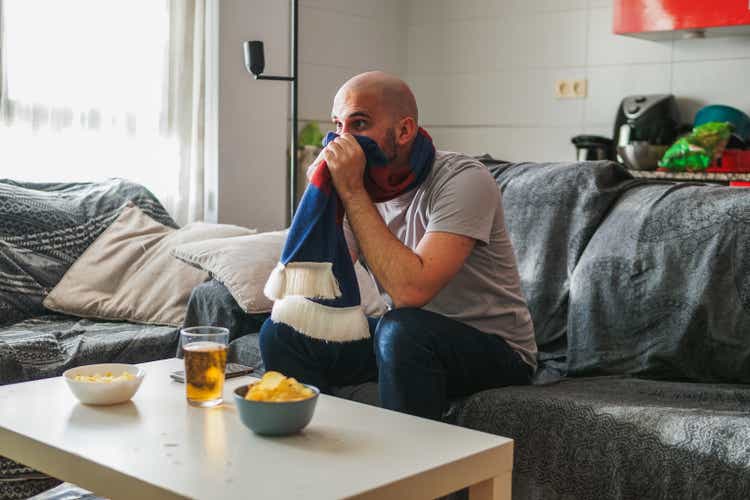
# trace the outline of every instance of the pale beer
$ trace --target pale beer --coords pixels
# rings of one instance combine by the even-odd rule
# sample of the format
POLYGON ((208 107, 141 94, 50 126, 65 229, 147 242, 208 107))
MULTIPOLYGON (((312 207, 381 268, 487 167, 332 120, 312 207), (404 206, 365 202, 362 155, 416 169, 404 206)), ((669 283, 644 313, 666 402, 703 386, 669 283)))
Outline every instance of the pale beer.
POLYGON ((225 376, 225 371, 227 355, 227 345, 209 341, 199 341, 183 345, 184 355, 186 388, 188 402, 199 406, 210 405, 221 401, 225 376))

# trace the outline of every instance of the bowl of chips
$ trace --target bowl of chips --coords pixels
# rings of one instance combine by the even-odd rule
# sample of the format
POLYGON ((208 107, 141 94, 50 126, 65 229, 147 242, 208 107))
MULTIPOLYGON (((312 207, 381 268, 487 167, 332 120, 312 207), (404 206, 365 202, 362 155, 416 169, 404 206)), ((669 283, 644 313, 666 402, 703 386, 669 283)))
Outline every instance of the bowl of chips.
POLYGON ((135 365, 116 363, 106 363, 81 366, 69 369, 63 373, 63 377, 74 396, 82 403, 93 405, 109 405, 121 403, 130 400, 138 390, 145 375, 145 370, 135 365))
POLYGON ((308 425, 312 418, 320 391, 316 387, 299 382, 295 379, 274 371, 270 371, 265 373, 259 381, 235 389, 234 396, 239 415, 243 424, 256 433, 262 435, 277 436, 293 434, 298 432, 308 425))

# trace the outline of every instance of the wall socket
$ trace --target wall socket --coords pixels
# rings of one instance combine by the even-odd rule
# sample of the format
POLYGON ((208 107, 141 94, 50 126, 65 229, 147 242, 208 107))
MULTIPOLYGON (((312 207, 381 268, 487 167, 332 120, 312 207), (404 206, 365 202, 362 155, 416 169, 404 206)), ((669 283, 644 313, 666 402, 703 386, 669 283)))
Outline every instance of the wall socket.
POLYGON ((587 95, 587 79, 562 79, 555 81, 555 96, 560 99, 564 99, 585 98, 587 95))

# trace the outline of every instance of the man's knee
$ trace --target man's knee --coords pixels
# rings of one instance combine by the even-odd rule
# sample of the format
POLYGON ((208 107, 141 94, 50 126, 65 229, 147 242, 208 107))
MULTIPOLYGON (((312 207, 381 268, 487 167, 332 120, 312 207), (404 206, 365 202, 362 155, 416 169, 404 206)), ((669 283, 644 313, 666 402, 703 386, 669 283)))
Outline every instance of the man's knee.
POLYGON ((424 323, 422 310, 413 308, 390 309, 380 320, 375 331, 375 347, 377 356, 381 359, 395 360, 409 358, 416 349, 423 350, 428 347, 430 341, 429 330, 424 323))
POLYGON ((285 330, 289 330, 288 326, 282 323, 277 323, 268 318, 265 321, 261 327, 259 335, 259 344, 262 355, 264 359, 268 357, 274 357, 274 354, 282 347, 285 342, 285 338, 290 333, 285 330))

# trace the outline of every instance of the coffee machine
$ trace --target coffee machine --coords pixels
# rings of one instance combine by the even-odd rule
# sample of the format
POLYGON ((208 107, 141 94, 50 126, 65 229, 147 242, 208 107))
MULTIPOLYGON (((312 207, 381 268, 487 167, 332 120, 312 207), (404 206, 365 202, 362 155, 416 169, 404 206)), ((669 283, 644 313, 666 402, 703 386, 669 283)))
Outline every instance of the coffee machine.
POLYGON ((620 105, 616 116, 613 135, 613 148, 612 157, 624 162, 620 152, 630 144, 649 146, 655 146, 665 149, 674 142, 677 137, 680 122, 678 109, 674 96, 670 94, 653 94, 649 95, 635 95, 624 98, 620 105))

